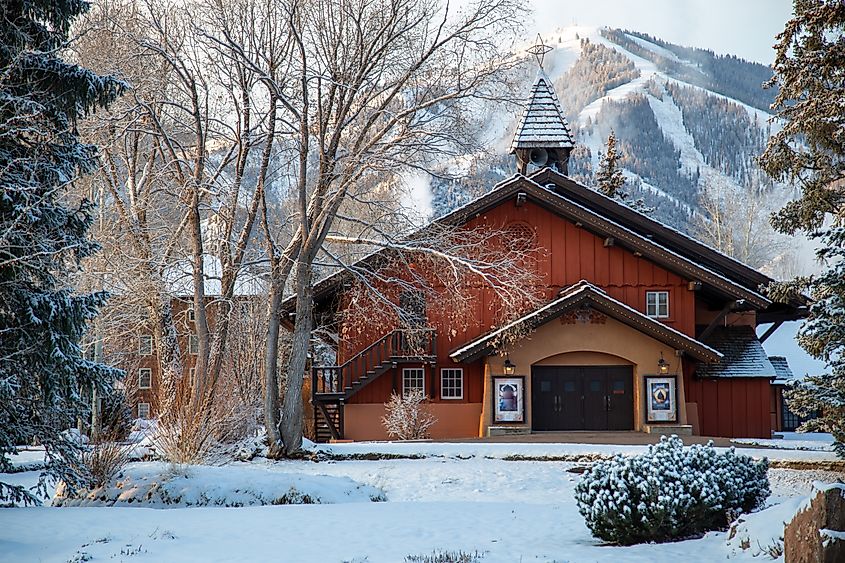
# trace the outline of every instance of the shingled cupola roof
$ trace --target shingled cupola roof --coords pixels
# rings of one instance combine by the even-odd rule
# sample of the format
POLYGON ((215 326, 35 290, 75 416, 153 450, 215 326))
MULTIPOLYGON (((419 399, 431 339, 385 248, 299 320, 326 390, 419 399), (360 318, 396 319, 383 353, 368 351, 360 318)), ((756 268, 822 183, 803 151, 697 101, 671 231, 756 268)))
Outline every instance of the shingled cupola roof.
POLYGON ((570 128, 562 112, 560 103, 554 90, 551 79, 541 68, 531 90, 529 103, 520 120, 511 147, 511 153, 515 153, 519 149, 541 148, 546 149, 555 148, 570 149, 574 147, 574 143, 570 128))

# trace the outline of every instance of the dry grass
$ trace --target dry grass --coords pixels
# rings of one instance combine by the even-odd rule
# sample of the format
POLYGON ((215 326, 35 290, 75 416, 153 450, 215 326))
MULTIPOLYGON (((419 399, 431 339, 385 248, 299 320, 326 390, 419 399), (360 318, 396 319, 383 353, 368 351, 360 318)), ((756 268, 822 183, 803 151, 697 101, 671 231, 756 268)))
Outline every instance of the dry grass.
POLYGON ((129 449, 118 441, 115 436, 106 435, 97 442, 92 444, 80 457, 82 472, 86 479, 90 488, 100 487, 105 485, 122 470, 129 461, 129 449))

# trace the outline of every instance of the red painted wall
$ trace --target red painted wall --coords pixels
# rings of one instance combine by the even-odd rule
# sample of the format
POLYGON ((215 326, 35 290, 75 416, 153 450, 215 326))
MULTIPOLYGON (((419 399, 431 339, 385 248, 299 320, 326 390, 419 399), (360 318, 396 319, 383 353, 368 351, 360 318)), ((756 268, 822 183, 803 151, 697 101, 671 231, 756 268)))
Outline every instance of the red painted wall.
MULTIPOLYGON (((663 320, 666 324, 689 335, 695 335, 695 292, 688 290, 688 281, 647 260, 619 247, 606 247, 604 239, 533 203, 527 202, 519 208, 512 199, 468 222, 465 229, 482 228, 500 230, 515 222, 524 223, 534 228, 535 238, 534 246, 543 249, 535 259, 526 263, 527 267, 535 267, 539 277, 537 290, 550 300, 562 288, 584 279, 604 289, 614 298, 644 312, 646 290, 668 290, 670 294, 670 318, 663 320)), ((437 375, 435 400, 439 400, 439 367, 464 367, 465 401, 478 402, 482 400, 482 376, 480 363, 469 365, 454 364, 447 356, 450 350, 490 330, 497 324, 497 303, 492 290, 477 288, 474 309, 468 325, 454 332, 449 320, 429 310, 429 324, 437 330, 437 375)), ((393 384, 389 370, 354 396, 349 402, 383 403, 388 400, 393 384)), ((393 328, 380 324, 371 331, 348 339, 341 345, 339 361, 350 357, 393 328)), ((397 390, 401 385, 401 365, 397 370, 397 390)))
POLYGON ((771 392, 769 379, 763 378, 737 378, 701 379, 693 377, 694 365, 684 369, 684 379, 686 402, 698 404, 699 427, 701 435, 710 436, 733 437, 771 438, 772 424, 770 408, 771 392))

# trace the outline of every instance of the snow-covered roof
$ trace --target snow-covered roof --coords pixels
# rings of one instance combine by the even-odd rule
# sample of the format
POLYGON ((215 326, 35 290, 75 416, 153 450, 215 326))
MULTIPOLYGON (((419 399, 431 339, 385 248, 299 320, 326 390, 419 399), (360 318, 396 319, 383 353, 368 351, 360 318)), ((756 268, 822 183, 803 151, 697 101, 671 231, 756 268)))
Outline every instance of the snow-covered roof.
POLYGON ((558 297, 548 303, 500 328, 487 333, 450 352, 450 357, 456 361, 470 361, 490 351, 497 337, 511 329, 520 325, 526 325, 533 329, 546 323, 577 307, 587 304, 599 311, 677 349, 684 350, 700 360, 713 361, 723 357, 720 352, 672 328, 613 298, 600 288, 582 279, 577 283, 561 290, 558 297))
POLYGON ((699 377, 759 377, 772 378, 776 377, 776 372, 756 334, 752 326, 728 326, 716 328, 703 342, 720 351, 725 357, 719 362, 700 365, 695 373, 699 377))
POLYGON ((769 360, 775 371, 775 377, 774 384, 785 384, 794 380, 796 378, 788 364, 786 357, 782 356, 769 356, 769 360))
POLYGON ((537 77, 531 90, 529 102, 518 124, 511 148, 511 152, 523 148, 573 148, 574 144, 572 134, 566 119, 563 114, 560 103, 555 93, 551 80, 542 69, 538 73, 537 77))

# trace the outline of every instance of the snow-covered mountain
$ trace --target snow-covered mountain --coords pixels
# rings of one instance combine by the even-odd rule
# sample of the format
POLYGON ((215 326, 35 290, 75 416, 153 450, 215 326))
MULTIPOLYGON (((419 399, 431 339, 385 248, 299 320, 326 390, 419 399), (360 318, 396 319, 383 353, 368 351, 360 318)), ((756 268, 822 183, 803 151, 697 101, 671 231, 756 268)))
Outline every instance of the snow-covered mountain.
MULTIPOLYGON (((623 156, 621 163, 629 180, 629 189, 645 199, 660 219, 682 230, 691 231, 694 215, 706 215, 701 206, 702 192, 732 195, 741 202, 749 190, 766 194, 765 201, 776 209, 789 195, 784 187, 772 183, 758 168, 755 159, 761 153, 776 123, 771 123, 768 108, 776 93, 762 88, 762 83, 772 76, 769 67, 730 56, 718 56, 709 51, 678 46, 639 33, 605 28, 567 27, 547 35, 544 41, 553 49, 545 56, 544 69, 551 78, 578 143, 570 165, 570 174, 590 185, 611 128, 616 133, 623 156)), ((471 181, 433 181, 431 205, 435 215, 448 211, 514 172, 514 160, 507 152, 519 116, 502 109, 486 117, 488 135, 495 154, 473 166, 471 181)), ((537 66, 527 55, 522 76, 515 77, 515 82, 529 92, 537 66)))

